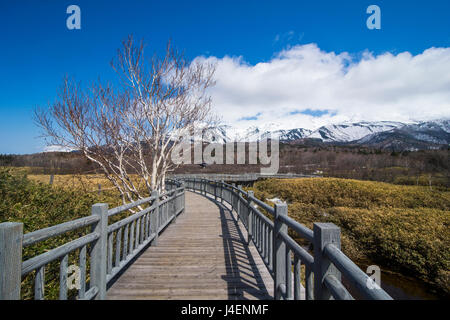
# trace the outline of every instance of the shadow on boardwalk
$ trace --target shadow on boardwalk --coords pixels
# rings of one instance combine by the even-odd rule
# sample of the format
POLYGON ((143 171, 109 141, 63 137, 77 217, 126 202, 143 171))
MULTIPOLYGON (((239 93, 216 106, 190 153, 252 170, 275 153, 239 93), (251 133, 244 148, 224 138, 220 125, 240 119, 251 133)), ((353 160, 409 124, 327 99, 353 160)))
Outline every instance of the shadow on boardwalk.
POLYGON ((250 249, 247 245, 247 234, 244 238, 243 231, 239 227, 239 223, 229 209, 219 202, 214 201, 218 207, 220 211, 225 262, 226 265, 231 266, 227 270, 227 275, 222 277, 228 283, 228 299, 232 300, 244 298, 243 291, 261 299, 269 299, 270 295, 267 289, 261 274, 250 249))
POLYGON ((107 294, 109 299, 270 299, 273 286, 273 281, 255 247, 246 245, 247 234, 245 229, 235 216, 226 206, 221 203, 197 194, 186 192, 186 211, 179 216, 175 224, 171 224, 159 238, 158 245, 149 247, 111 284, 107 294))

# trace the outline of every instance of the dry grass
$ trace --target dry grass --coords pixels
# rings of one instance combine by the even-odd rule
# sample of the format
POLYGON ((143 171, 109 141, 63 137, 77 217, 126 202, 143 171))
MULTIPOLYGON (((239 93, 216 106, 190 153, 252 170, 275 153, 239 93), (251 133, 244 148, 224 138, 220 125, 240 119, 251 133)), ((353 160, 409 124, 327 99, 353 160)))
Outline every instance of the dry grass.
POLYGON ((255 195, 260 198, 269 198, 278 197, 289 202, 289 215, 312 229, 313 222, 332 222, 341 227, 342 233, 342 246, 344 251, 352 260, 369 259, 385 267, 420 278, 449 294, 450 290, 450 190, 434 190, 421 186, 404 186, 385 183, 331 178, 319 178, 315 179, 271 179, 254 183, 255 195))
MULTIPOLYGON (((93 192, 98 191, 98 186, 100 183, 102 190, 114 189, 114 187, 111 182, 102 175, 98 174, 90 174, 88 175, 54 175, 53 182, 53 186, 61 188, 69 189, 74 190, 82 190, 86 192, 93 192)), ((33 181, 42 183, 49 184, 51 175, 39 174, 29 174, 28 178, 33 181)))
MULTIPOLYGON (((53 186, 69 190, 78 190, 84 192, 98 192, 100 184, 102 190, 119 194, 113 184, 102 174, 68 174, 66 175, 54 175, 53 182, 53 186)), ((28 174, 27 178, 33 181, 45 184, 50 184, 51 175, 45 174, 28 174)), ((131 181, 136 185, 138 190, 146 191, 144 181, 136 175, 131 175, 131 181)))

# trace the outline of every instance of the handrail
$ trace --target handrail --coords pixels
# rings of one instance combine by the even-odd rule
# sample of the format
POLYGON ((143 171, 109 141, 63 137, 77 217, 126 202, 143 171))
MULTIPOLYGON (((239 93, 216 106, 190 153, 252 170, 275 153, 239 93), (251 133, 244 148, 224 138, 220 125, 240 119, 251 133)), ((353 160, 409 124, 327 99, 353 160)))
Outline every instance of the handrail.
POLYGON ((352 284, 354 286, 363 294, 366 299, 372 299, 391 300, 392 298, 383 290, 377 286, 369 276, 365 273, 352 261, 333 244, 327 244, 324 249, 324 253, 352 284), (367 283, 372 283, 372 287, 370 289, 367 283))
POLYGON ((304 226, 291 218, 287 216, 281 215, 283 216, 279 216, 279 219, 289 227, 291 228, 302 237, 307 240, 311 242, 313 242, 314 238, 314 234, 312 230, 304 226))
POLYGON ((91 233, 51 250, 40 255, 34 257, 27 260, 22 263, 22 276, 47 264, 54 260, 59 258, 71 252, 72 251, 98 239, 101 236, 97 233, 91 233))
POLYGON ((155 200, 156 197, 154 196, 150 196, 152 197, 147 197, 128 204, 124 204, 124 205, 113 208, 108 210, 108 216, 112 216, 124 211, 131 209, 142 204, 147 203, 151 201, 155 200))
POLYGON ((287 216, 287 204, 276 204, 272 207, 263 201, 255 197, 252 191, 245 192, 240 186, 231 185, 221 181, 216 181, 194 178, 182 178, 187 188, 195 192, 199 192, 205 196, 211 195, 218 201, 228 204, 237 214, 238 219, 241 220, 248 233, 248 243, 253 242, 266 266, 274 279, 274 299, 301 299, 299 294, 301 265, 305 265, 305 299, 354 299, 341 282, 341 273, 350 281, 354 288, 368 299, 380 299, 387 300, 392 299, 383 289, 379 288, 375 290, 369 289, 368 283, 372 280, 340 250, 340 229, 332 223, 314 223, 314 231, 308 228, 287 216), (313 256, 288 235, 288 227, 301 237, 314 245, 313 256), (273 217, 273 222, 253 205, 260 207, 273 217), (294 280, 292 285, 292 255, 294 259, 294 280))
POLYGON ((299 258, 305 265, 312 268, 314 264, 314 258, 303 248, 288 235, 285 233, 280 233, 279 236, 283 239, 285 243, 299 258))
POLYGON ((167 190, 163 193, 153 192, 151 196, 137 201, 108 210, 108 204, 95 204, 92 208, 92 215, 28 233, 23 235, 23 223, 0 223, 0 239, 4 239, 0 245, 0 284, 0 299, 20 299, 21 277, 35 270, 35 299, 44 299, 45 266, 51 262, 59 259, 60 267, 60 299, 67 299, 67 278, 69 254, 79 249, 79 258, 81 286, 78 292, 78 299, 106 299, 106 285, 142 251, 149 245, 157 245, 159 234, 185 210, 185 188, 206 195, 213 196, 216 200, 229 205, 247 230, 249 243, 253 243, 274 280, 274 299, 300 299, 300 281, 301 265, 305 265, 305 299, 354 299, 341 282, 341 273, 359 293, 368 299, 392 299, 384 290, 380 288, 354 263, 340 250, 340 229, 332 223, 314 223, 314 230, 309 229, 288 216, 288 209, 286 203, 278 203, 272 207, 254 196, 252 191, 245 192, 242 187, 211 180, 186 178, 181 180, 166 180, 167 190), (92 232, 22 262, 22 249, 55 236, 88 226, 92 227, 92 232), (313 255, 297 243, 288 233, 288 228, 314 245, 313 255), (108 218, 119 213, 145 204, 147 206, 118 221, 108 225, 108 218), (88 251, 90 256, 90 287, 87 291, 85 287, 87 269, 86 258, 88 251), (266 216, 258 208, 264 209, 271 217, 266 216))
POLYGON ((264 222, 272 228, 274 227, 274 223, 262 213, 257 209, 253 207, 249 209, 257 214, 264 222))
POLYGON ((42 229, 37 230, 33 232, 28 233, 23 236, 23 247, 29 246, 38 242, 43 241, 50 238, 73 230, 91 225, 99 221, 99 217, 95 216, 86 216, 78 219, 63 223, 53 226, 42 229))
POLYGON ((110 233, 113 232, 122 227, 134 221, 153 210, 157 207, 154 203, 153 205, 130 216, 116 222, 110 225, 109 224, 107 230, 109 234, 110 233))
POLYGON ((327 287, 332 293, 333 297, 334 297, 339 300, 355 300, 343 285, 340 280, 335 277, 335 276, 330 274, 330 275, 325 276, 324 281, 324 283, 327 287))
POLYGON ((262 201, 258 199, 253 196, 249 197, 252 202, 253 202, 264 209, 265 210, 270 214, 271 214, 273 217, 275 213, 274 208, 262 201))
POLYGON ((156 245, 159 234, 185 210, 185 189, 181 181, 167 180, 165 185, 169 188, 163 193, 153 192, 151 196, 143 199, 108 210, 108 204, 96 204, 92 206, 92 215, 70 221, 31 232, 23 235, 23 223, 0 223, 0 239, 4 240, 0 245, 0 300, 5 299, 15 300, 20 298, 21 278, 36 269, 34 295, 35 299, 44 300, 45 266, 58 259, 60 264, 59 299, 67 299, 68 288, 66 283, 68 270, 69 255, 79 249, 79 266, 80 288, 78 292, 78 299, 106 299, 106 286, 132 259, 149 245, 156 245), (56 236, 88 226, 92 227, 91 233, 86 234, 43 253, 22 261, 22 251, 24 247, 30 246, 56 236), (139 206, 147 203, 148 206, 108 226, 108 218, 119 213, 139 206), (90 289, 86 290, 86 278, 87 269, 86 258, 88 251, 90 256, 90 289), (90 246, 89 252, 86 246, 90 246))

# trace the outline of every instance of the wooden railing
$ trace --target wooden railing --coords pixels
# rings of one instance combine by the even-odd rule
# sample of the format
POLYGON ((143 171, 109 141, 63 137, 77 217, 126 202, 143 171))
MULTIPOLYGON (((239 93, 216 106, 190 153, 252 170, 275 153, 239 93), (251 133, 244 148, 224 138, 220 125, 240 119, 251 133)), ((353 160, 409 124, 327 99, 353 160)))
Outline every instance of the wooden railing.
POLYGON ((364 299, 392 299, 385 291, 377 287, 369 276, 340 251, 340 229, 332 223, 315 223, 312 231, 289 217, 286 203, 277 204, 273 207, 256 198, 252 191, 245 192, 242 188, 221 182, 202 179, 185 178, 181 182, 173 179, 166 182, 168 191, 162 194, 155 192, 149 197, 138 201, 111 209, 105 204, 96 204, 92 206, 92 215, 29 233, 23 235, 23 223, 0 223, 0 299, 20 299, 21 291, 21 279, 34 270, 34 299, 44 299, 45 266, 54 261, 59 262, 59 299, 67 299, 68 255, 78 250, 79 286, 77 299, 105 299, 107 284, 149 244, 157 244, 158 236, 185 208, 185 187, 229 204, 248 231, 248 243, 253 242, 266 266, 274 279, 274 299, 301 299, 301 266, 304 265, 305 299, 354 299, 341 282, 342 274, 364 299), (23 248, 66 233, 90 226, 90 232, 76 239, 22 262, 22 252, 23 248), (311 254, 288 235, 288 229, 292 230, 300 237, 313 244, 314 249, 311 254), (138 208, 136 212, 109 225, 108 220, 120 213, 138 208), (87 281, 88 262, 91 278, 87 281))
POLYGON ((228 203, 237 213, 238 219, 242 221, 248 233, 248 243, 253 242, 266 266, 274 279, 274 299, 300 300, 301 296, 301 266, 304 265, 305 283, 305 296, 307 300, 318 299, 330 299, 349 300, 353 298, 341 281, 342 274, 355 290, 365 299, 373 299, 388 300, 392 299, 384 290, 377 286, 369 276, 365 273, 340 250, 340 228, 331 223, 315 223, 312 231, 288 216, 288 208, 286 203, 278 203, 273 207, 256 198, 252 191, 245 192, 241 187, 237 187, 223 182, 191 178, 184 178, 186 188, 204 195, 209 194, 219 201, 228 203), (309 252, 288 235, 288 229, 292 230, 300 237, 313 244, 313 253, 309 252))
POLYGON ((155 191, 150 197, 128 204, 114 208, 108 210, 108 204, 96 204, 92 206, 92 215, 25 234, 23 234, 23 224, 10 222, 0 223, 0 300, 15 300, 21 298, 21 281, 24 276, 36 270, 34 281, 34 299, 44 300, 45 269, 48 264, 54 261, 59 261, 59 299, 63 300, 67 299, 68 286, 67 282, 69 254, 78 250, 79 287, 76 299, 105 299, 107 284, 135 257, 147 246, 157 244, 158 236, 168 224, 175 220, 178 215, 184 211, 185 205, 185 190, 183 185, 175 181, 167 181, 168 191, 161 194, 155 191), (56 236, 80 229, 86 227, 91 227, 91 232, 67 243, 26 260, 22 262, 22 251, 24 247, 30 246, 56 236), (111 217, 132 209, 138 211, 111 224, 107 223, 111 217), (90 278, 87 282, 87 260, 90 268, 90 278), (89 290, 85 287, 89 284, 89 290))

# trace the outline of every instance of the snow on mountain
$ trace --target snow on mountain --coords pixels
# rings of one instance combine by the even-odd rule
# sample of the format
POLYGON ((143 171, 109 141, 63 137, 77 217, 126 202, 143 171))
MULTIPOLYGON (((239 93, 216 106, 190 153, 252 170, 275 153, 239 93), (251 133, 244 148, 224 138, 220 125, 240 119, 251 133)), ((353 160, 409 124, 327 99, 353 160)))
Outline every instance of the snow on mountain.
POLYGON ((350 123, 334 124, 323 126, 312 132, 307 138, 313 138, 322 140, 324 142, 349 142, 359 140, 371 134, 393 130, 394 129, 403 127, 405 124, 398 122, 385 121, 371 122, 367 122, 363 121, 363 122, 350 123))
MULTIPOLYGON (((409 124, 390 121, 383 121, 371 122, 365 121, 350 123, 332 124, 321 127, 313 131, 304 128, 284 129, 282 125, 277 123, 268 123, 263 125, 244 128, 238 128, 227 125, 220 125, 201 132, 196 132, 196 137, 190 137, 191 141, 195 140, 209 143, 246 142, 252 142, 264 139, 277 139, 282 142, 295 142, 304 139, 318 139, 325 143, 350 143, 382 148, 410 150, 434 148, 444 145, 450 145, 450 120, 423 121, 409 124)), ((43 152, 70 152, 75 150, 61 146, 52 145, 45 148, 43 152)), ((178 131, 172 133, 168 138, 184 136, 189 137, 191 133, 178 131)))
POLYGON ((449 143, 450 131, 450 120, 436 120, 438 121, 419 122, 421 123, 409 125, 402 128, 402 130, 419 140, 439 144, 444 144, 449 143))
POLYGON ((387 148, 397 150, 413 150, 435 148, 440 146, 438 145, 450 145, 450 120, 437 120, 404 125, 404 126, 387 131, 370 134, 357 141, 358 144, 368 145, 379 148, 387 148))
POLYGON ((51 146, 46 146, 43 151, 44 152, 71 152, 77 150, 75 149, 59 145, 49 145, 51 146))
POLYGON ((213 129, 210 133, 206 135, 205 140, 209 142, 211 141, 230 142, 234 141, 243 142, 247 142, 256 141, 267 138, 268 139, 277 139, 281 141, 293 141, 307 137, 311 132, 311 130, 300 128, 285 130, 287 129, 275 129, 280 127, 279 125, 271 123, 261 126, 252 126, 246 129, 238 129, 228 126, 223 126, 213 129), (216 136, 214 140, 212 140, 212 136, 216 136))
POLYGON ((385 146, 405 146, 405 148, 424 148, 428 144, 437 145, 450 144, 450 120, 437 120, 435 121, 419 122, 407 124, 399 122, 387 121, 382 121, 372 122, 364 121, 351 123, 351 122, 323 126, 313 131, 304 128, 284 129, 280 124, 274 123, 270 123, 260 126, 252 126, 245 129, 240 129, 225 125, 215 128, 204 134, 203 140, 207 142, 211 142, 215 141, 221 143, 235 141, 255 141, 267 138, 276 138, 283 142, 291 142, 305 138, 312 139, 318 139, 326 143, 355 143, 382 147, 385 146))
POLYGON ((203 133, 203 141, 210 142, 216 141, 221 143, 234 141, 241 142, 247 142, 256 141, 267 138, 268 139, 278 139, 281 141, 291 141, 304 138, 310 134, 311 130, 302 128, 288 129, 284 129, 279 123, 268 123, 261 126, 251 126, 247 128, 239 128, 223 125, 212 128, 203 133))
POLYGON ((301 128, 295 128, 297 129, 285 130, 279 130, 275 131, 275 135, 278 135, 278 139, 281 141, 287 141, 285 142, 293 141, 307 137, 312 133, 312 131, 307 129, 301 128))
POLYGON ((244 130, 228 131, 230 132, 228 136, 230 141, 255 141, 266 138, 280 138, 282 128, 280 124, 271 122, 272 123, 267 123, 261 126, 252 126, 244 130))

